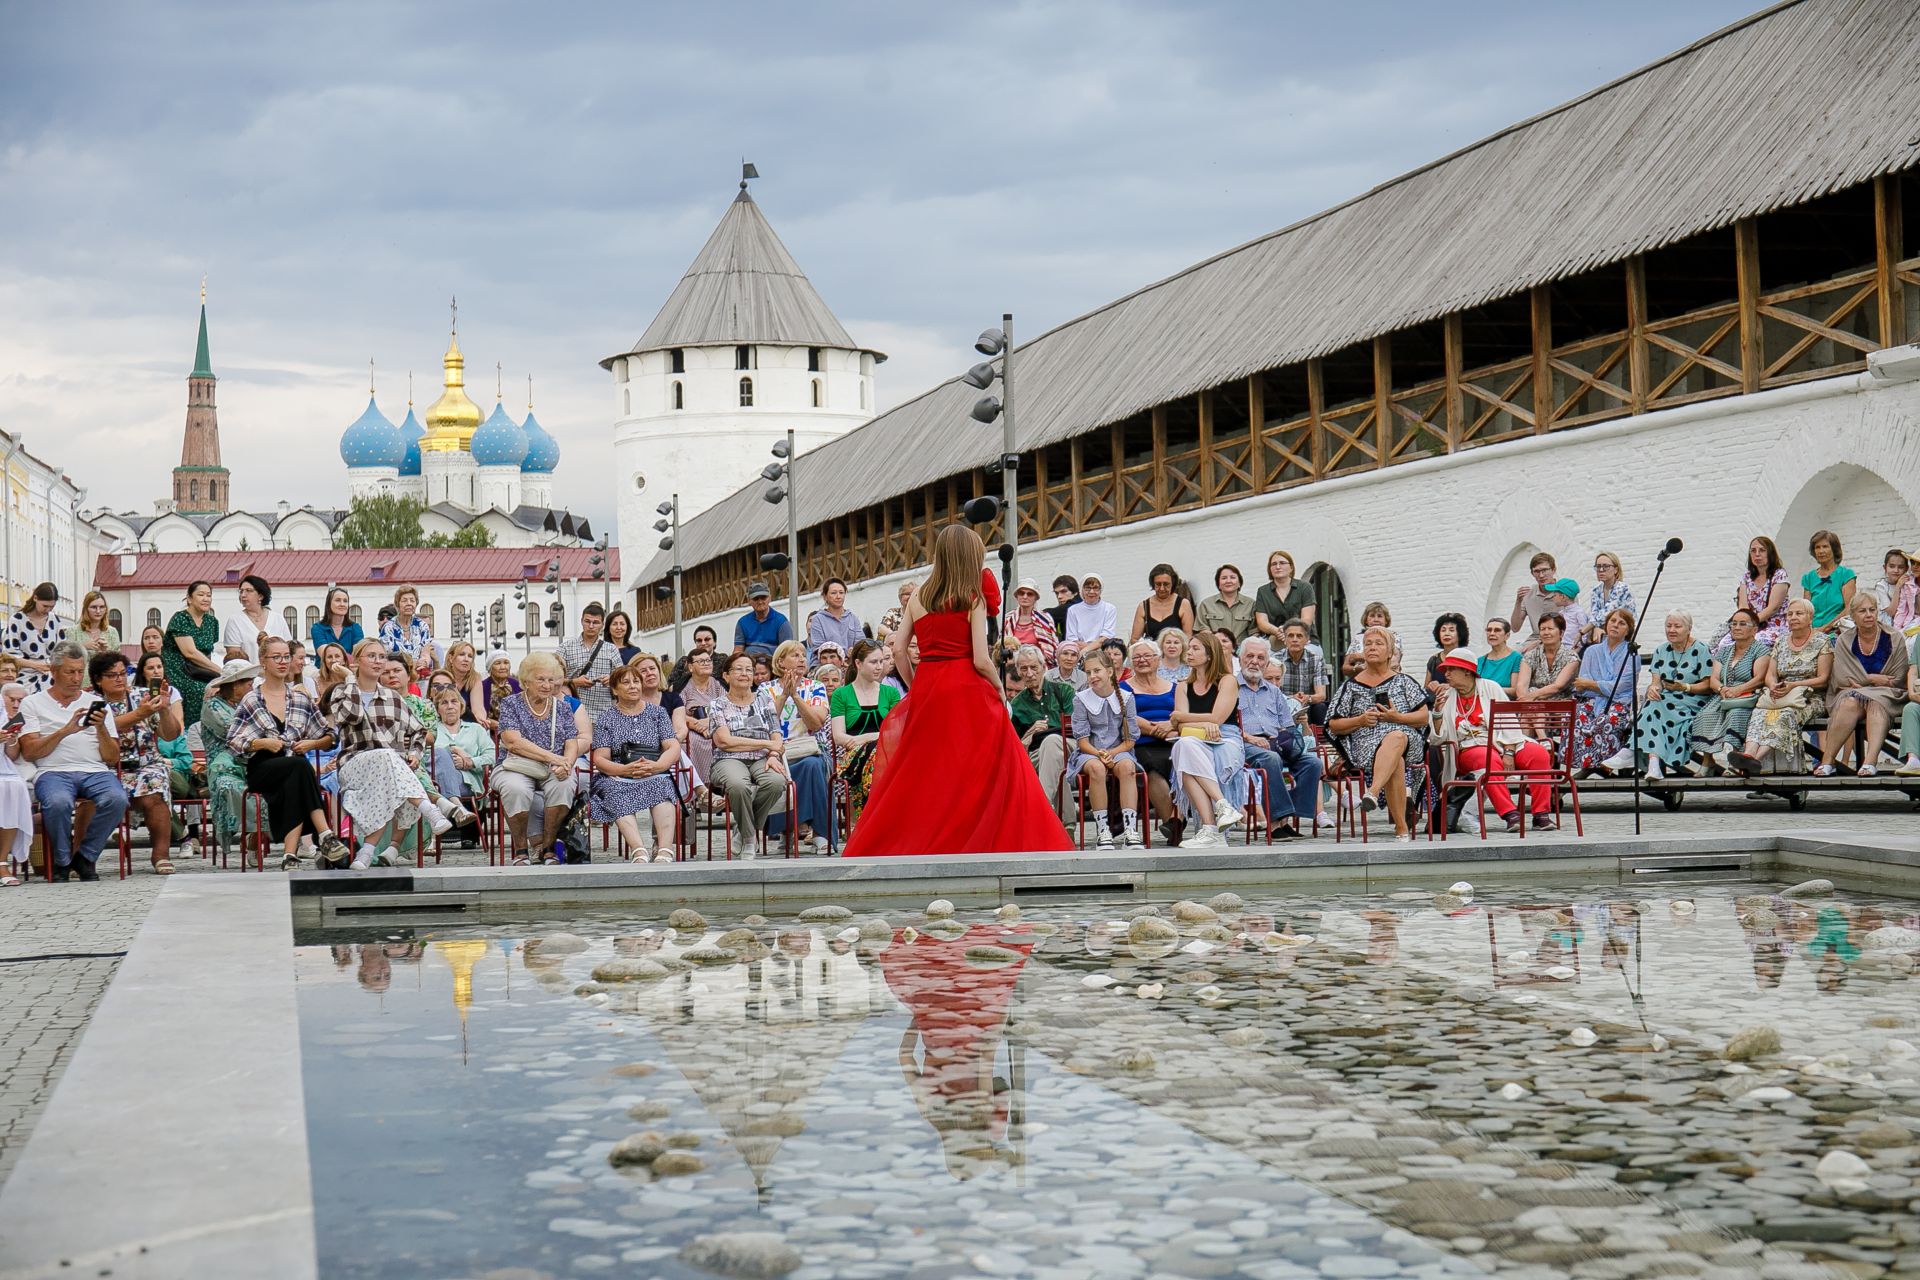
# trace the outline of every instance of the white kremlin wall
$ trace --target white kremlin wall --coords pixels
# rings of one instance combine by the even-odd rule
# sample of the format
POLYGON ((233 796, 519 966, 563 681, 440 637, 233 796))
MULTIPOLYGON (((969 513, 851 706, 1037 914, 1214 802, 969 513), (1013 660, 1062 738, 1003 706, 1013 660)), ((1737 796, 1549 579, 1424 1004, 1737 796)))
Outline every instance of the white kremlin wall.
MULTIPOLYGON (((1270 550, 1289 550, 1304 577, 1311 565, 1326 561, 1340 574, 1354 623, 1368 600, 1385 600, 1410 654, 1426 654, 1432 621, 1441 612, 1460 610, 1475 623, 1508 613, 1534 551, 1548 549, 1585 591, 1593 585, 1592 556, 1603 549, 1619 554, 1636 598, 1644 601, 1657 552, 1670 535, 1685 540, 1661 583, 1654 610, 1689 609, 1704 640, 1730 611, 1748 540, 1759 533, 1775 537, 1794 585, 1812 562, 1805 545, 1813 529, 1832 528, 1843 540, 1847 563, 1866 581, 1876 580, 1887 548, 1920 546, 1920 382, 1882 383, 1862 374, 1711 401, 1429 459, 1021 549, 1019 574, 1040 581, 1044 605, 1054 603, 1048 581, 1057 574, 1099 571, 1126 627, 1154 562, 1167 561, 1192 580, 1198 598, 1211 594, 1213 570, 1223 561, 1237 564, 1256 588, 1270 550)), ((869 625, 895 603, 899 574, 854 585, 848 604, 869 625)), ((740 608, 686 622, 708 621, 728 644, 740 608)), ((641 643, 660 652, 674 647, 671 627, 647 633, 641 643)), ((1648 648, 1661 639, 1657 617, 1642 632, 1648 648)), ((801 599, 801 616, 820 605, 816 595, 801 599)), ((640 565, 651 544, 627 552, 640 565)))

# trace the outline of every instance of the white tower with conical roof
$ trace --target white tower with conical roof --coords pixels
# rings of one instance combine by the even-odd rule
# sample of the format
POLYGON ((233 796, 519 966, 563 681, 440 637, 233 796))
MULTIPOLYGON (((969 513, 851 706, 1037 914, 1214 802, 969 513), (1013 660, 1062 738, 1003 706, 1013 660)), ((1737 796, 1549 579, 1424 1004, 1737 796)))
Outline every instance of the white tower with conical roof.
POLYGON ((708 508, 754 479, 771 459, 770 448, 792 427, 799 451, 811 449, 868 421, 874 415, 874 366, 886 357, 856 344, 802 272, 747 191, 748 166, 734 201, 659 313, 631 349, 600 362, 613 374, 615 407, 614 439, 619 543, 633 566, 643 565, 659 537, 652 529, 657 504, 678 492, 683 519, 708 508))

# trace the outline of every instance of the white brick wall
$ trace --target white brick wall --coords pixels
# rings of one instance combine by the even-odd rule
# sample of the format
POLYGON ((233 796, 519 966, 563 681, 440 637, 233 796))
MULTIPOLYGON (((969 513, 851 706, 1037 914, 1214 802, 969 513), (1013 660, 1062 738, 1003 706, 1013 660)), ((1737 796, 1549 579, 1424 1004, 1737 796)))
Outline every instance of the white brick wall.
MULTIPOLYGON (((1585 590, 1593 584, 1592 555, 1602 549, 1618 553, 1637 597, 1644 600, 1658 550, 1669 535, 1683 538, 1687 550, 1671 560, 1654 603, 1659 614, 1677 606, 1692 611, 1704 636, 1730 611, 1747 540, 1760 533, 1775 537, 1793 579, 1811 565, 1806 538, 1816 527, 1832 528, 1844 541, 1847 563, 1866 580, 1877 578, 1883 550, 1920 543, 1920 383, 1877 384, 1860 375, 1701 404, 1420 462, 1021 549, 1020 574, 1042 583, 1043 603, 1052 604, 1049 578, 1098 570, 1124 622, 1147 591, 1145 572, 1156 561, 1172 562, 1205 596, 1218 563, 1232 561, 1257 585, 1271 549, 1287 549, 1304 572, 1323 561, 1339 572, 1353 613, 1376 597, 1387 602, 1411 653, 1425 654, 1433 617, 1457 609, 1475 621, 1508 612, 1532 552, 1546 548, 1585 590)), ((855 585, 848 605, 870 622, 894 603, 898 575, 855 585)), ((725 644, 740 609, 701 619, 716 626, 725 644)), ((642 639, 652 649, 672 648, 671 627, 642 639)), ((819 603, 803 598, 802 615, 819 603)))

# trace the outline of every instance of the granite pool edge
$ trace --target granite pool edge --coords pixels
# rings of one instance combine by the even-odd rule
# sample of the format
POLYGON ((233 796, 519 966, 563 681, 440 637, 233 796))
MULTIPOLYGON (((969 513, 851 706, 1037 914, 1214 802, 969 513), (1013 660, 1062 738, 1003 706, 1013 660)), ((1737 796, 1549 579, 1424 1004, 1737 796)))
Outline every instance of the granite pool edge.
POLYGON ((269 877, 223 878, 175 877, 161 891, 99 1004, 0 1196, 0 1280, 111 1274, 119 1280, 309 1279, 317 1273, 302 1067, 294 986, 292 927, 284 891, 269 877))

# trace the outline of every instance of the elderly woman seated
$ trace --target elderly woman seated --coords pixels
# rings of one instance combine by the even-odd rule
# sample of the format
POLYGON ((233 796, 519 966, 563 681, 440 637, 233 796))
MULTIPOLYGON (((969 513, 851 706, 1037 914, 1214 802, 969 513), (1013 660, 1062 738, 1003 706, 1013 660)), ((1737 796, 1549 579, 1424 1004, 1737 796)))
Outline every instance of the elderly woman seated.
POLYGON ((513 865, 527 865, 531 860, 556 861, 553 850, 558 831, 576 797, 575 764, 592 740, 592 730, 584 711, 569 709, 562 695, 565 673, 557 655, 539 652, 524 656, 517 671, 523 692, 509 696, 500 706, 500 761, 491 774, 491 784, 507 817, 513 865), (537 798, 543 811, 542 833, 537 840, 529 839, 529 814, 537 798))
POLYGON ((1865 736, 1856 767, 1859 776, 1875 776, 1881 751, 1906 697, 1908 655, 1903 636, 1896 638, 1881 622, 1879 601, 1868 591, 1853 595, 1848 610, 1854 625, 1851 637, 1842 632, 1836 646, 1827 692, 1828 716, 1821 763, 1813 770, 1814 776, 1832 776, 1839 760, 1853 749, 1856 730, 1864 723, 1865 736))
POLYGON ((1667 767, 1697 772, 1693 765, 1692 725, 1710 698, 1712 658, 1705 646, 1694 638, 1691 614, 1677 610, 1668 613, 1664 622, 1666 640, 1654 650, 1649 661, 1650 678, 1638 722, 1639 751, 1646 757, 1646 776, 1661 779, 1667 767))
MULTIPOLYGON (((1478 662, 1472 652, 1462 647, 1443 657, 1438 670, 1447 684, 1433 712, 1433 741, 1455 746, 1449 763, 1453 777, 1480 776, 1480 788, 1510 833, 1519 831, 1525 822, 1504 779, 1507 766, 1531 773, 1550 769, 1552 760, 1546 747, 1526 734, 1520 722, 1493 729, 1492 705, 1509 699, 1504 688, 1478 674, 1478 662)), ((1552 812, 1552 783, 1540 779, 1529 783, 1529 807, 1535 829, 1546 830, 1556 827, 1552 812)))
POLYGON ((1367 813, 1387 808, 1399 842, 1410 842, 1409 797, 1416 792, 1426 753, 1426 732, 1429 722, 1429 698, 1417 680, 1394 669, 1394 638, 1386 628, 1375 626, 1363 632, 1363 668, 1343 682, 1330 701, 1327 726, 1344 760, 1366 780, 1360 807, 1367 813))
POLYGON ((1814 604, 1803 598, 1790 601, 1786 607, 1787 630, 1761 662, 1765 672, 1763 688, 1752 715, 1743 749, 1729 756, 1729 763, 1742 774, 1797 774, 1805 771, 1805 725, 1825 714, 1825 695, 1834 663, 1833 645, 1827 633, 1814 629, 1814 604))
POLYGON ((1628 642, 1634 623, 1633 615, 1623 609, 1615 609, 1604 618, 1601 642, 1589 646, 1581 657, 1579 673, 1572 685, 1578 700, 1571 762, 1581 775, 1630 769, 1634 761, 1631 749, 1623 744, 1631 721, 1631 701, 1639 667, 1628 642))
POLYGON ((1695 717, 1690 731, 1694 755, 1710 770, 1723 774, 1730 769, 1730 756, 1744 741, 1753 711, 1763 685, 1769 646, 1758 637, 1762 628, 1758 612, 1743 606, 1734 611, 1727 624, 1728 638, 1714 651, 1708 684, 1713 697, 1695 717))
POLYGON ((657 675, 657 661, 645 654, 612 671, 608 686, 615 702, 595 720, 591 754, 594 776, 591 786, 590 812, 594 822, 613 822, 620 831, 629 862, 646 862, 649 855, 637 817, 646 810, 654 836, 653 862, 674 862, 678 794, 672 773, 682 753, 669 712, 657 701, 649 700, 643 671, 650 669, 657 675))

